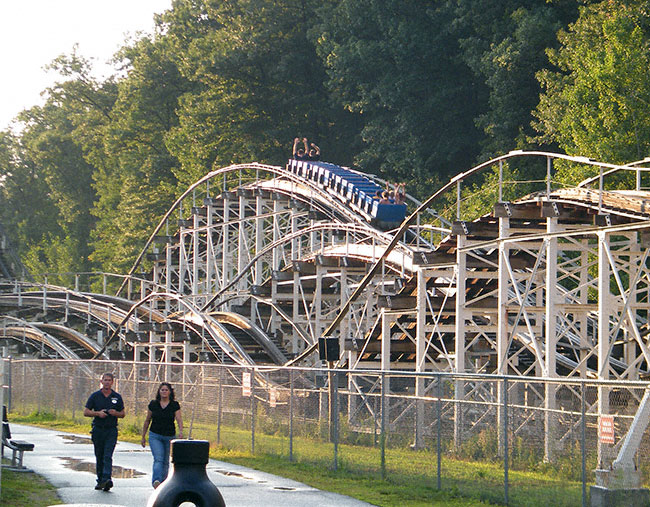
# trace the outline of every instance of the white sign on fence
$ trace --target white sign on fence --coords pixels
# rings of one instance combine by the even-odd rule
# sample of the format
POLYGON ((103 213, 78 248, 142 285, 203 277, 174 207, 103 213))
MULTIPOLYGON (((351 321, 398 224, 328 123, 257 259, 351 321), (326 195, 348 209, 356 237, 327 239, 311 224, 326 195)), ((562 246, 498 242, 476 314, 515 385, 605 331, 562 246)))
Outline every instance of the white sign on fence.
POLYGON ((610 444, 615 444, 614 419, 612 415, 601 415, 599 418, 599 437, 601 443, 610 444))
POLYGON ((249 372, 243 372, 242 375, 242 396, 246 397, 250 397, 251 395, 251 373, 249 372))

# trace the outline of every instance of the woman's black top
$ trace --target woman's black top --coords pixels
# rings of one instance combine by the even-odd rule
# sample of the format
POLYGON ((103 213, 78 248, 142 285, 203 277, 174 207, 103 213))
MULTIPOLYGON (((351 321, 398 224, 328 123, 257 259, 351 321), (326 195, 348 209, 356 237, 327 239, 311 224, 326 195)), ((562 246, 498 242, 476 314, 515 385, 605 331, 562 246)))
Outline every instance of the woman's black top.
POLYGON ((166 407, 162 408, 159 401, 153 400, 149 403, 148 408, 152 413, 150 431, 163 436, 173 436, 176 434, 175 427, 175 414, 177 410, 180 410, 180 404, 176 401, 170 401, 166 407))

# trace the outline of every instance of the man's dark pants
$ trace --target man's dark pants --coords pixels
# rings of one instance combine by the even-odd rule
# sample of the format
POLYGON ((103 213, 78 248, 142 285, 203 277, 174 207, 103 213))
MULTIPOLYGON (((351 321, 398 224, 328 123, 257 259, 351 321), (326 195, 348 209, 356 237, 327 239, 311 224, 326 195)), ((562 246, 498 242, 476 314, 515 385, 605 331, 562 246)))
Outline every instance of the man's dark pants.
POLYGON ((116 445, 118 432, 116 427, 108 428, 103 428, 95 426, 92 430, 92 439, 96 460, 96 472, 98 484, 110 480, 112 476, 112 456, 116 445))

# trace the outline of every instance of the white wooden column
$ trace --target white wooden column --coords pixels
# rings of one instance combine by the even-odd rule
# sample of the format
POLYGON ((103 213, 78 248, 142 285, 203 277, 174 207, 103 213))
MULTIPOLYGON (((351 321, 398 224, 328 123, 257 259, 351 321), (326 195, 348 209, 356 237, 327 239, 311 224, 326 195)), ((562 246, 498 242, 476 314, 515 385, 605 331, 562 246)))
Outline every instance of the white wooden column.
MULTIPOLYGON (((252 243, 252 239, 246 236, 245 218, 247 199, 243 195, 239 195, 239 218, 237 230, 238 230, 237 257, 237 274, 244 272, 251 254, 249 249, 253 246, 249 243, 249 239, 252 243)), ((246 277, 242 277, 238 283, 238 288, 240 292, 246 290, 247 281, 246 277)))
POLYGON ((222 274, 221 287, 223 287, 229 282, 230 278, 231 266, 232 260, 230 254, 230 233, 229 235, 230 228, 229 224, 230 218, 230 200, 226 196, 226 192, 224 192, 223 205, 222 243, 221 247, 222 251, 222 274))
MULTIPOLYGON (((348 289, 348 269, 344 266, 340 268, 339 275, 339 287, 340 291, 339 296, 339 305, 338 312, 340 313, 349 298, 348 289)), ((341 351, 345 350, 344 343, 351 338, 350 329, 350 312, 347 312, 341 322, 339 327, 340 331, 339 342, 341 351)))
MULTIPOLYGON (((255 250, 253 254, 255 256, 264 249, 264 219, 260 217, 263 215, 264 207, 264 201, 262 195, 257 195, 256 198, 255 239, 255 250)), ((254 284, 258 286, 263 284, 263 260, 260 256, 255 262, 253 285, 254 284)), ((257 308, 258 304, 256 300, 251 299, 251 320, 256 323, 257 308)))
MULTIPOLYGON (((557 266, 558 244, 557 237, 550 237, 546 244, 546 273, 545 292, 546 296, 545 315, 545 349, 544 353, 546 370, 543 375, 548 378, 557 378, 556 356, 557 352, 557 307, 559 294, 557 288, 557 266)), ((553 457, 553 452, 556 441, 556 433, 555 428, 557 416, 554 412, 556 405, 556 385, 546 383, 545 391, 545 461, 551 461, 553 457)), ((547 217, 547 233, 555 233, 558 229, 558 222, 556 217, 547 217)))
MULTIPOLYGON (((609 287, 611 272, 607 252, 609 245, 609 235, 605 232, 598 232, 598 239, 598 348, 598 380, 609 380, 609 365, 610 327, 609 323, 612 300, 609 287)), ((605 387, 598 387, 598 416, 609 414, 609 389, 605 387)), ((598 469, 609 468, 611 457, 609 452, 609 444, 604 444, 598 441, 598 469)))
MULTIPOLYGON (((466 237, 458 234, 457 239, 456 287, 456 308, 455 337, 455 350, 454 373, 464 373, 466 370, 466 353, 465 346, 466 342, 465 338, 466 326, 465 322, 467 317, 465 305, 466 299, 466 264, 467 254, 461 250, 466 246, 466 237)), ((456 448, 459 448, 462 442, 463 408, 463 403, 465 391, 465 380, 457 380, 454 384, 455 395, 454 412, 454 443, 456 448)))
POLYGON ((187 235, 187 228, 183 225, 179 226, 179 230, 178 273, 178 292, 182 294, 184 290, 185 271, 187 268, 187 251, 185 245, 185 238, 187 235))
POLYGON ((386 372, 384 376, 384 383, 383 387, 385 394, 385 398, 384 403, 386 430, 390 427, 390 377, 388 374, 391 368, 391 363, 390 359, 391 353, 391 341, 390 337, 391 333, 391 325, 393 321, 392 315, 384 310, 381 315, 381 326, 382 331, 381 338, 381 371, 386 372))
MULTIPOLYGON (((498 285, 497 296, 497 366, 496 373, 499 375, 507 375, 509 371, 508 346, 509 344, 508 321, 508 287, 511 282, 508 272, 508 268, 510 249, 509 243, 500 240, 498 247, 498 266, 497 281, 498 285)), ((498 405, 497 412, 497 436, 499 448, 499 452, 503 455, 503 439, 502 432, 504 412, 503 407, 503 391, 497 382, 496 389, 496 397, 498 405)), ((499 217, 499 239, 504 240, 510 236, 510 221, 509 217, 499 217)))
MULTIPOLYGON (((589 287, 588 283, 589 279, 589 260, 588 253, 589 245, 588 240, 581 240, 582 249, 580 253, 579 279, 580 283, 579 300, 580 304, 587 305, 589 301, 589 287)), ((579 355, 580 361, 579 372, 580 378, 586 378, 587 368, 587 363, 586 358, 592 346, 588 335, 587 312, 581 312, 578 320, 580 327, 580 351, 579 355)))
MULTIPOLYGON (((272 236, 273 238, 273 242, 278 242, 281 238, 281 232, 280 214, 283 208, 281 202, 275 198, 273 201, 273 232, 272 236)), ((273 251, 272 260, 273 264, 272 269, 275 270, 280 270, 281 253, 281 249, 275 248, 273 251)))
MULTIPOLYGON (((193 213, 192 220, 193 218, 192 243, 192 282, 191 286, 192 296, 196 297, 199 293, 199 266, 200 260, 199 251, 200 237, 199 239, 200 217, 199 213, 193 213)), ((196 301, 192 297, 192 303, 196 305, 196 301)))
MULTIPOLYGON (((293 272, 292 310, 292 316, 293 322, 299 325, 300 311, 300 298, 299 285, 300 275, 295 269, 293 272)), ((291 340, 292 346, 292 351, 297 354, 303 350, 305 345, 298 333, 296 329, 292 327, 292 336, 291 340)), ((294 237, 291 242, 291 262, 299 260, 301 256, 300 249, 300 237, 294 237)), ((291 233, 294 234, 299 230, 298 218, 297 214, 292 212, 291 219, 291 233)))
MULTIPOLYGON (((501 240, 499 244, 498 273, 498 295, 497 338, 497 374, 505 376, 508 372, 508 360, 507 356, 509 339, 508 330, 508 315, 507 311, 509 278, 508 273, 507 264, 509 256, 509 244, 501 240)), ((510 234, 509 217, 501 217, 499 220, 499 238, 502 239, 508 238, 510 234)), ((499 390, 499 400, 501 395, 501 390, 499 390)))
POLYGON ((206 294, 211 294, 215 285, 213 279, 215 271, 214 266, 215 258, 214 254, 213 233, 212 227, 213 225, 213 204, 212 199, 208 197, 206 200, 206 261, 205 286, 206 294))
POLYGON ((323 330, 323 312, 322 289, 323 272, 326 272, 326 268, 317 264, 316 262, 316 285, 314 291, 312 303, 312 312, 315 336, 320 337, 323 330))
MULTIPOLYGON (((417 281, 417 288, 416 307, 417 311, 416 318, 416 372, 422 372, 426 371, 426 362, 425 355, 427 338, 426 333, 427 287, 427 277, 423 268, 417 271, 416 279, 417 281)), ((424 397, 425 393, 425 382, 423 377, 417 377, 415 383, 416 406, 414 436, 414 448, 419 449, 424 448, 423 435, 424 413, 424 403, 419 399, 424 397)))
MULTIPOLYGON (((166 292, 169 293, 173 292, 172 285, 173 268, 172 259, 172 244, 167 243, 165 247, 165 253, 166 251, 165 260, 165 266, 164 268, 166 272, 165 287, 166 292)), ((170 311, 170 303, 169 298, 165 298, 165 306, 166 314, 168 315, 170 311)), ((154 303, 153 299, 149 303, 150 307, 153 307, 154 303)), ((179 245, 179 260, 181 255, 179 245)))

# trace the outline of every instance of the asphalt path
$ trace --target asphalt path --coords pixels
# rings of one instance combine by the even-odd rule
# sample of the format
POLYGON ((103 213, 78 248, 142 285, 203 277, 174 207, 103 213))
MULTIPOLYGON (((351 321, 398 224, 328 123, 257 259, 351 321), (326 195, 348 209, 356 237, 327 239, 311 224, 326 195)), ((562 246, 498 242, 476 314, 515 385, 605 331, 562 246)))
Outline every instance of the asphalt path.
MULTIPOLYGON (((24 454, 24 464, 27 468, 46 478, 56 488, 61 499, 68 505, 144 507, 153 491, 151 480, 152 457, 148 447, 143 449, 140 445, 118 441, 113 458, 113 477, 114 487, 108 492, 94 490, 95 482, 95 461, 92 444, 89 435, 70 434, 31 426, 9 423, 14 440, 24 440, 35 444, 35 450, 24 454)), ((359 507, 372 505, 340 494, 322 491, 298 482, 240 466, 210 459, 206 468, 209 479, 217 486, 227 506, 232 507, 262 505, 266 507, 330 506, 343 507, 359 507)))

